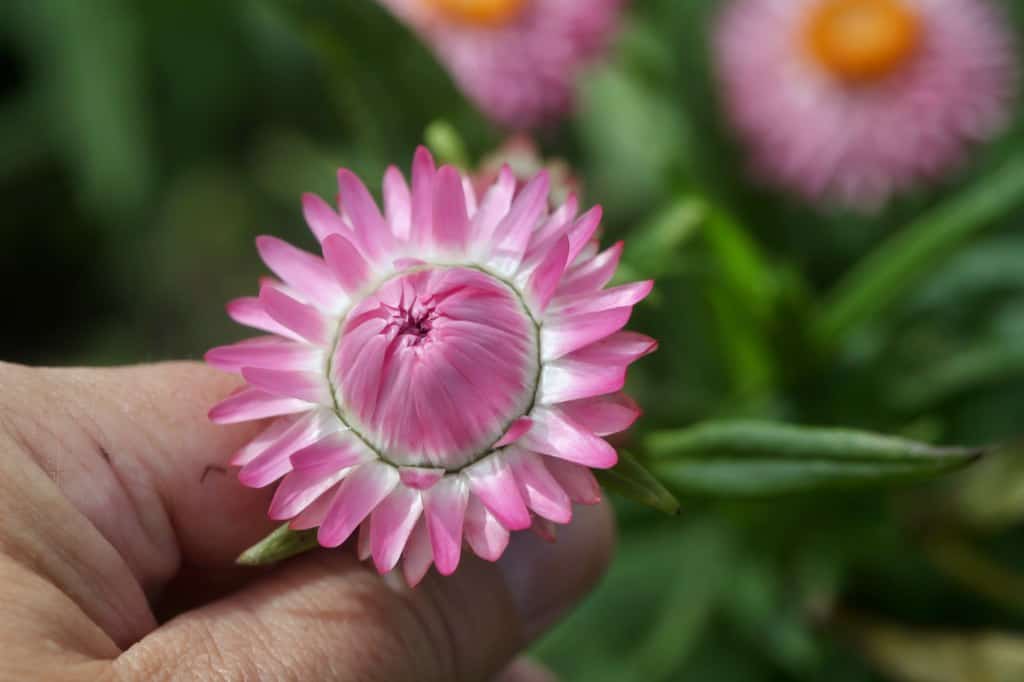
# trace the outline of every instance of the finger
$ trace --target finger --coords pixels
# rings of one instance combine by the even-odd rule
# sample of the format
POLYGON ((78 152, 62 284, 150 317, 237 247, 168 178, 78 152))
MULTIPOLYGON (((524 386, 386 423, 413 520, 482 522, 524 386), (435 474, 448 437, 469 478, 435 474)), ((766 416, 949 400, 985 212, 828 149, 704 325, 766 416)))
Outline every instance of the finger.
POLYGON ((612 544, 612 520, 607 506, 579 509, 574 523, 562 530, 558 542, 549 544, 530 534, 519 533, 497 565, 467 558, 453 577, 430 576, 414 591, 399 585, 397 581, 379 578, 346 551, 319 551, 297 559, 232 596, 187 613, 167 623, 125 653, 115 664, 123 674, 149 680, 187 678, 214 667, 227 679, 298 679, 371 681, 414 680, 419 682, 489 680, 529 641, 553 623, 594 585, 608 563, 612 544))
POLYGON ((558 682, 557 678, 551 670, 539 663, 525 657, 520 657, 503 670, 494 680, 494 682, 558 682))

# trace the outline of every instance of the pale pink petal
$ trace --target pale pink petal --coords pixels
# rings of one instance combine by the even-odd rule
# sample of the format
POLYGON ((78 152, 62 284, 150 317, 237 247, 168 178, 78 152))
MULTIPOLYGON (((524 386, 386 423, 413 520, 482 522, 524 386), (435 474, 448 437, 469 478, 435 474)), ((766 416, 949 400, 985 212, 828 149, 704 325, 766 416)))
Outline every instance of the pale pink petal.
POLYGON ((485 193, 479 208, 473 217, 471 225, 471 233, 477 245, 476 252, 480 247, 489 246, 495 230, 501 221, 509 212, 516 185, 516 179, 510 168, 506 164, 501 170, 496 181, 485 193))
POLYGON ((509 542, 510 532, 487 509, 476 496, 471 496, 468 503, 466 514, 464 531, 465 539, 475 554, 488 561, 496 561, 504 552, 509 542))
POLYGON ((348 299, 322 259, 269 235, 256 238, 257 249, 267 266, 287 284, 298 292, 305 298, 324 310, 335 310, 348 299))
POLYGON ((323 350, 315 346, 291 342, 277 337, 260 337, 229 345, 213 348, 205 354, 204 359, 207 364, 225 371, 238 372, 244 367, 256 367, 281 370, 313 370, 323 364, 323 350))
POLYGON ((416 245, 425 245, 431 236, 432 232, 434 184, 436 172, 433 157, 425 147, 419 146, 415 153, 412 168, 412 198, 410 242, 416 245))
POLYGON ((328 235, 346 233, 350 232, 339 215, 320 197, 311 193, 305 193, 302 198, 302 204, 305 220, 318 240, 323 241, 328 235))
POLYGON ((215 423, 222 424, 228 424, 280 416, 309 410, 313 406, 308 402, 285 396, 275 395, 259 389, 247 387, 240 390, 216 405, 209 412, 209 419, 215 423))
POLYGON ((271 519, 282 520, 294 518, 341 480, 348 471, 329 466, 292 471, 285 475, 276 489, 268 514, 271 519))
POLYGON ((553 360, 605 338, 618 331, 627 323, 632 311, 632 307, 623 307, 591 313, 585 313, 564 317, 558 317, 545 323, 541 330, 541 344, 544 361, 553 360))
POLYGON ((277 395, 288 396, 312 403, 328 406, 333 405, 333 399, 325 376, 320 372, 293 370, 280 370, 245 367, 242 371, 242 376, 251 385, 277 395))
POLYGON ((337 428, 336 418, 332 415, 327 415, 320 412, 311 412, 296 421, 287 431, 265 450, 243 466, 238 475, 239 481, 245 486, 259 488, 268 485, 292 470, 291 455, 322 437, 326 431, 337 428))
POLYGON ((244 297, 233 300, 227 304, 226 309, 229 317, 240 324, 294 340, 303 341, 302 337, 278 322, 269 315, 260 300, 254 297, 244 297))
POLYGON ((433 562, 433 558, 430 539, 425 520, 422 516, 417 523, 407 543, 404 555, 402 569, 405 580, 410 587, 414 587, 420 583, 425 576, 433 562))
POLYGON ((520 417, 512 423, 500 439, 494 443, 493 448, 495 449, 503 447, 513 443, 524 435, 528 431, 532 424, 532 420, 527 417, 520 417))
POLYGON ((459 254, 465 250, 469 237, 469 221, 461 177, 455 167, 444 165, 438 171, 435 182, 435 192, 433 200, 433 241, 443 252, 459 254))
POLYGON ((383 196, 386 218, 394 235, 401 241, 407 240, 410 235, 412 203, 410 190, 401 172, 394 166, 389 166, 385 174, 383 184, 383 196))
POLYGON ((362 522, 358 528, 357 537, 357 556, 360 561, 366 561, 370 559, 372 555, 372 544, 371 529, 372 513, 371 516, 362 522))
POLYGON ((318 440, 294 452, 290 457, 292 465, 296 470, 305 469, 317 469, 328 466, 338 469, 343 469, 376 459, 376 455, 357 437, 353 435, 351 431, 344 429, 327 434, 318 440))
POLYGON ((627 365, 615 363, 593 363, 577 360, 572 354, 546 364, 542 369, 536 402, 547 405, 612 393, 620 390, 625 382, 627 365))
POLYGON ((558 406, 569 418, 600 437, 620 432, 629 428, 641 414, 639 406, 628 396, 622 393, 611 394, 563 403, 558 406))
POLYGON ((467 484, 461 476, 451 475, 445 477, 434 486, 423 493, 424 501, 424 508, 435 564, 442 575, 449 575, 454 572, 460 562, 464 519, 469 493, 467 484))
POLYGON ((622 307, 633 306, 645 298, 653 288, 653 280, 647 280, 622 285, 597 291, 556 298, 551 304, 550 315, 572 315, 581 313, 592 312, 622 307))
POLYGON ((330 508, 340 484, 336 483, 333 487, 322 494, 304 510, 289 522, 289 527, 295 530, 306 530, 320 526, 325 518, 330 508))
POLYGON ((276 441, 301 417, 297 416, 282 416, 273 420, 270 425, 252 440, 237 450, 229 461, 232 466, 243 466, 252 460, 276 441))
POLYGON ((405 486, 419 490, 424 490, 428 489, 437 483, 445 475, 445 470, 441 469, 421 467, 399 467, 400 479, 405 486))
POLYGON ((530 240, 531 234, 546 210, 549 187, 549 178, 547 172, 542 171, 516 196, 512 203, 510 211, 495 230, 494 237, 495 247, 487 264, 500 274, 510 276, 518 269, 530 240))
POLYGON ((543 314, 554 294, 568 261, 569 247, 569 240, 564 237, 557 242, 537 268, 533 271, 526 286, 525 295, 525 300, 531 311, 536 315, 543 314))
POLYGON ((342 205, 352 222, 361 246, 365 248, 367 257, 377 262, 383 261, 394 247, 394 237, 372 196, 359 178, 346 169, 339 169, 338 174, 338 183, 342 205))
POLYGON ((621 258, 624 243, 620 241, 592 258, 575 265, 568 270, 557 290, 556 297, 565 296, 595 291, 606 285, 612 278, 621 258))
POLYGON ((568 523, 572 516, 572 509, 569 497, 552 476, 544 464, 540 455, 533 452, 520 450, 508 454, 510 464, 526 504, 534 513, 555 523, 568 523))
POLYGON ((312 306, 302 303, 283 293, 273 286, 264 285, 261 289, 259 300, 268 314, 277 322, 291 330, 302 338, 311 343, 326 345, 329 340, 329 333, 327 321, 317 309, 312 306))
POLYGON ((617 461, 617 454, 612 446, 569 418, 557 408, 545 407, 536 407, 531 414, 534 420, 534 427, 517 443, 525 448, 594 468, 605 469, 613 467, 617 461))
POLYGON ((393 569, 397 564, 416 523, 420 517, 423 507, 420 492, 399 485, 390 494, 373 512, 371 518, 371 551, 378 572, 385 573, 393 569))
POLYGON ((463 470, 469 484, 470 490, 505 527, 511 530, 519 530, 529 527, 531 521, 529 513, 522 498, 513 474, 504 458, 499 453, 484 458, 463 470))
POLYGON ((327 265, 344 291, 350 294, 358 292, 370 281, 371 275, 370 266, 354 244, 346 237, 342 235, 329 235, 322 243, 323 251, 327 265))
POLYGON ((597 504, 601 499, 601 492, 600 487, 595 477, 589 468, 577 464, 553 457, 544 457, 544 464, 554 478, 565 491, 573 502, 581 504, 597 504))
POLYGON ((592 239, 599 225, 603 215, 603 210, 601 206, 594 206, 580 217, 569 232, 570 248, 568 262, 573 263, 592 239))
POLYGON ((356 528, 383 500, 395 487, 399 481, 397 471, 390 465, 377 462, 371 462, 360 466, 349 474, 341 483, 325 519, 318 531, 318 542, 325 547, 336 547, 345 542, 356 528))

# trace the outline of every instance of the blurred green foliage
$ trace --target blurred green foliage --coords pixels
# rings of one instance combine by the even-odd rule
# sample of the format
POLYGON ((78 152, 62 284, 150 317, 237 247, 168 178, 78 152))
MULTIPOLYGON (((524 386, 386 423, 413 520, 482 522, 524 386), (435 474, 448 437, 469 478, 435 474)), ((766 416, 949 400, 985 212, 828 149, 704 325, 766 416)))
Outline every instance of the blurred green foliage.
MULTIPOLYGON (((584 181, 586 202, 605 206, 605 239, 626 238, 623 277, 656 277, 656 291, 634 316, 633 327, 659 339, 662 348, 633 369, 630 388, 647 413, 624 443, 643 460, 662 430, 737 419, 860 429, 937 445, 990 448, 980 464, 924 482, 878 476, 872 457, 853 457, 875 485, 759 487, 773 476, 807 476, 807 463, 840 466, 820 449, 743 453, 744 468, 727 468, 733 487, 704 482, 696 496, 692 473, 722 460, 722 452, 671 450, 656 466, 683 506, 675 517, 620 500, 621 547, 609 577, 590 600, 536 648, 567 680, 868 681, 1017 680, 1024 655, 1024 450, 1014 445, 1024 428, 1024 117, 937 188, 912 192, 875 216, 818 210, 752 185, 721 115, 708 54, 709 26, 720 3, 711 1, 635 0, 613 55, 580 82, 580 111, 569 123, 538 136, 546 154, 568 158, 584 181)), ((4 328, 0 358, 37 363, 123 363, 202 355, 205 349, 246 335, 223 316, 223 301, 253 291, 261 270, 251 238, 267 231, 311 248, 298 206, 301 191, 333 197, 334 168, 343 165, 376 179, 389 163, 407 164, 432 121, 443 120, 427 137, 453 155, 478 159, 504 139, 468 105, 424 47, 373 3, 338 0, 132 2, 128 0, 9 0, 0 5, 0 189, 3 201, 4 328)), ((1018 33, 1024 31, 1024 3, 1006 2, 1018 33)))

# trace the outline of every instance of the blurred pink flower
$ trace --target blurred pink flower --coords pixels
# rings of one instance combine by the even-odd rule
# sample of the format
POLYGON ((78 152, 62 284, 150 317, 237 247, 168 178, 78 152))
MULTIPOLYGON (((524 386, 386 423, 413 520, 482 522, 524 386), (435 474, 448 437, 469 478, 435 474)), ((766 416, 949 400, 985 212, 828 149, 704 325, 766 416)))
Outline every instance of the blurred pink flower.
POLYGON ((422 147, 414 158, 411 188, 394 166, 383 177, 383 215, 362 182, 347 170, 339 170, 340 212, 312 194, 304 197, 305 216, 322 247, 323 259, 268 236, 256 241, 262 258, 280 279, 265 280, 258 297, 237 299, 227 306, 232 319, 271 334, 209 351, 206 360, 215 367, 239 373, 249 384, 212 409, 210 417, 219 424, 273 418, 266 430, 234 456, 242 484, 259 488, 280 480, 270 508, 271 518, 290 519, 293 529, 317 528, 320 545, 335 548, 359 529, 359 552, 383 573, 402 563, 407 582, 417 584, 433 563, 443 575, 457 568, 464 540, 481 557, 495 561, 504 551, 510 531, 533 527, 543 533, 570 520, 573 502, 591 504, 599 501, 599 489, 590 469, 613 467, 618 455, 603 437, 629 428, 640 411, 622 391, 628 364, 656 348, 653 339, 622 330, 636 304, 652 289, 650 281, 605 288, 618 264, 621 242, 600 253, 594 236, 602 213, 598 207, 578 216, 575 196, 553 211, 548 208, 548 176, 542 172, 517 192, 515 175, 506 166, 483 194, 452 166, 438 168, 422 147))
POLYGON ((459 86, 480 109, 496 122, 515 128, 530 128, 552 123, 568 114, 572 107, 575 79, 583 67, 603 52, 619 22, 620 8, 625 0, 377 0, 401 20, 418 32, 448 69, 459 86))
POLYGON ((764 181, 791 188, 810 200, 825 199, 868 211, 880 207, 891 195, 921 180, 933 179, 963 160, 970 143, 992 137, 1006 120, 1015 89, 1016 67, 1014 48, 1004 16, 985 0, 735 0, 721 16, 715 43, 718 72, 729 117, 751 149, 755 171, 764 181))

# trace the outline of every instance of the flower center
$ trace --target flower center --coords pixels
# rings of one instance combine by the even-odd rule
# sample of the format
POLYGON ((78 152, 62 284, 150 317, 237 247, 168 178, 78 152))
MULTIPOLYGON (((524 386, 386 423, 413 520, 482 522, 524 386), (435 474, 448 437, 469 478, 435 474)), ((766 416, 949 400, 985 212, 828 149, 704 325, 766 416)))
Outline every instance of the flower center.
POLYGON ((454 20, 473 25, 495 27, 507 24, 518 16, 528 0, 425 0, 432 5, 454 20))
POLYGON ((488 453, 512 422, 532 407, 539 368, 537 327, 514 290, 503 281, 473 268, 431 266, 396 274, 358 304, 346 315, 331 364, 330 377, 340 417, 385 459, 397 465, 438 467, 456 470, 488 453))
POLYGON ((903 0, 823 0, 810 12, 806 26, 807 45, 813 58, 834 75, 848 82, 861 83, 884 77, 906 62, 920 44, 920 20, 903 0))

